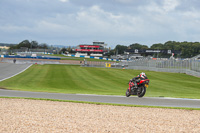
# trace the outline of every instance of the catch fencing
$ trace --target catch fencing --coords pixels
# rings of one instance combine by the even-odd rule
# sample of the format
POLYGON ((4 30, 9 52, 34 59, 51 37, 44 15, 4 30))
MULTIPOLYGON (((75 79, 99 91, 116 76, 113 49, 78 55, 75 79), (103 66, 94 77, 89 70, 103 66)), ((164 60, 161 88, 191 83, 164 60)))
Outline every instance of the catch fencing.
POLYGON ((184 73, 190 75, 197 76, 195 77, 200 77, 200 60, 190 59, 151 59, 139 59, 130 61, 112 62, 96 62, 90 61, 84 64, 83 66, 92 67, 99 67, 118 68, 129 69, 142 70, 156 71, 163 72, 167 72, 180 73, 184 73))
POLYGON ((146 70, 155 71, 165 72, 182 73, 186 73, 186 74, 195 76, 200 77, 200 60, 190 59, 183 59, 185 60, 179 59, 159 59, 155 60, 151 59, 142 59, 140 60, 136 60, 129 62, 128 63, 128 69, 146 70))

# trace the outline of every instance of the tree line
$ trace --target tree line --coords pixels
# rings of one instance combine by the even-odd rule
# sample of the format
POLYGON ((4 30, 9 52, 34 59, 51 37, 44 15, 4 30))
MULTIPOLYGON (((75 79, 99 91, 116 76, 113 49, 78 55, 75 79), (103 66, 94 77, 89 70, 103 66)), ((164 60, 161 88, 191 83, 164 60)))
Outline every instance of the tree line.
MULTIPOLYGON (((134 43, 128 46, 118 44, 114 49, 110 49, 108 53, 107 52, 107 56, 119 54, 124 54, 124 52, 128 49, 136 49, 145 50, 149 49, 162 50, 176 50, 180 51, 180 54, 178 55, 174 55, 177 57, 186 58, 190 58, 199 54, 200 54, 200 42, 186 42, 188 41, 180 42, 172 41, 168 41, 163 44, 162 43, 158 43, 154 44, 149 47, 147 45, 143 45, 138 43, 134 43)), ((37 41, 33 41, 25 40, 16 45, 10 45, 10 50, 15 49, 20 49, 21 47, 25 47, 31 49, 37 48, 40 49, 47 49, 50 47, 45 43, 41 43, 40 45, 37 41)), ((72 47, 68 47, 68 48, 63 47, 60 51, 60 53, 65 53, 66 51, 70 53, 73 52, 72 47)), ((168 57, 171 55, 160 53, 156 56, 159 57, 168 57)), ((143 56, 147 56, 148 55, 144 53, 143 56)))
POLYGON ((40 50, 40 48, 43 49, 48 49, 49 46, 45 43, 43 43, 39 44, 37 41, 33 41, 29 42, 29 40, 25 40, 16 45, 10 45, 10 50, 15 49, 19 49, 23 47, 25 47, 31 49, 39 48, 40 50))
POLYGON ((32 49, 56 49, 56 54, 58 49, 58 53, 61 54, 67 52, 72 53, 75 51, 72 51, 73 47, 70 47, 70 46, 66 48, 65 47, 61 48, 61 49, 57 47, 49 46, 48 44, 44 43, 39 44, 37 41, 31 41, 31 42, 28 40, 24 40, 18 44, 11 44, 9 45, 10 49, 9 47, 10 50, 17 49, 25 48, 32 49))
MULTIPOLYGON (((174 55, 177 57, 186 58, 190 58, 195 56, 199 54, 200 54, 200 42, 186 42, 188 41, 180 42, 172 41, 168 41, 163 44, 161 43, 153 44, 153 45, 149 47, 146 45, 144 45, 137 43, 132 44, 128 46, 120 45, 116 45, 112 52, 114 53, 123 54, 126 49, 147 49, 164 50, 175 50, 180 51, 180 54, 178 55, 174 55)), ((166 54, 160 53, 159 53, 159 57, 168 57, 171 56, 166 54)), ((145 54, 144 55, 145 57, 145 54)))

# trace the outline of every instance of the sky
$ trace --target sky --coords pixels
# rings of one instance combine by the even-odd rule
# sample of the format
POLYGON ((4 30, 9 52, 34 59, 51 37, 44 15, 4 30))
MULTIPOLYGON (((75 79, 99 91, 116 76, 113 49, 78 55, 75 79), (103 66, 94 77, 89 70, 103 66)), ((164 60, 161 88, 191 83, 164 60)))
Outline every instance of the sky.
POLYGON ((23 40, 36 41, 40 44, 45 43, 49 45, 53 45, 76 46, 80 44, 92 44, 92 42, 97 41, 105 42, 108 46, 113 48, 117 45, 123 45, 128 46, 134 43, 150 46, 157 43, 164 43, 168 41, 177 41, 181 42, 185 41, 194 42, 200 42, 200 0, 0 0, 0 43, 13 43, 17 44, 23 41, 23 40))

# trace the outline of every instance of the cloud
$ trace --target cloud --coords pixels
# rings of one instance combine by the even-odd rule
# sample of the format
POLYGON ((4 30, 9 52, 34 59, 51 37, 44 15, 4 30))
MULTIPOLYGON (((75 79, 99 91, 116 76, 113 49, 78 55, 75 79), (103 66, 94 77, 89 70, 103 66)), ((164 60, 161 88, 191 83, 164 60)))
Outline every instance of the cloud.
POLYGON ((69 2, 69 0, 60 0, 58 1, 65 2, 69 2))
POLYGON ((179 4, 179 0, 164 0, 163 9, 167 12, 175 10, 175 9, 179 4))
POLYGON ((133 0, 115 0, 118 2, 128 4, 133 2, 133 0))

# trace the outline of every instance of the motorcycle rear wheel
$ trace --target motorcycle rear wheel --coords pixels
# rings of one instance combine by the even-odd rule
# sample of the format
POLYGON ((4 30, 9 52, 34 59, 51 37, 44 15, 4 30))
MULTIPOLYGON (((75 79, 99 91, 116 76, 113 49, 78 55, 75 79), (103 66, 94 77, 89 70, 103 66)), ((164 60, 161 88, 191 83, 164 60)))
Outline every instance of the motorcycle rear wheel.
POLYGON ((127 89, 126 93, 126 97, 129 97, 131 95, 129 91, 129 89, 127 89))

